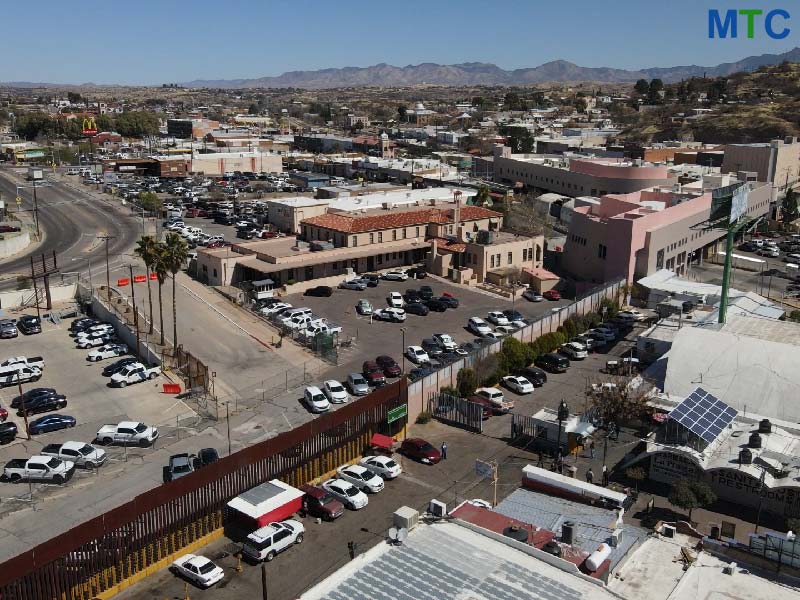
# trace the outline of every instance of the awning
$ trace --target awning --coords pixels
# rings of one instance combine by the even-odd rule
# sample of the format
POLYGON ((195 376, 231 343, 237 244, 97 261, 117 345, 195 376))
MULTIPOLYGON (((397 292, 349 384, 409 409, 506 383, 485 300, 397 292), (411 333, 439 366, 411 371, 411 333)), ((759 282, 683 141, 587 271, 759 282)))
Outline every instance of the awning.
POLYGON ((377 433, 374 433, 371 439, 371 445, 383 449, 390 450, 393 448, 395 441, 392 437, 377 433))
POLYGON ((275 282, 271 279, 262 279, 264 280, 252 281, 252 285, 255 287, 267 286, 271 286, 275 285, 275 282))

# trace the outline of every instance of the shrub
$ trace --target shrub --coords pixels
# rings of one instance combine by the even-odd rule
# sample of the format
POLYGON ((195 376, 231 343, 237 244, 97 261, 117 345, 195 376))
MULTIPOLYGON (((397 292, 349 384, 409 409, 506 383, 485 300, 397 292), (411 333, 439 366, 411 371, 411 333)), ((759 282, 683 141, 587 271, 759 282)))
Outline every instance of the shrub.
POLYGON ((425 424, 431 421, 432 415, 430 411, 424 411, 420 412, 416 419, 416 424, 425 424))
POLYGON ((287 279, 286 285, 289 286, 293 285, 297 282, 296 281, 295 279, 289 279, 288 281, 287 279))
POLYGON ((440 393, 441 393, 457 397, 459 397, 459 390, 454 387, 450 386, 445 386, 440 389, 440 393))
POLYGON ((568 340, 574 338, 577 333, 577 326, 572 318, 568 318, 562 323, 563 332, 568 340))
POLYGON ((515 338, 507 338, 503 343, 501 353, 504 359, 500 362, 505 366, 507 371, 512 372, 517 372, 527 366, 529 361, 527 349, 525 344, 515 338))
POLYGON ((466 398, 474 394, 475 390, 478 386, 478 381, 475 373, 472 369, 464 368, 459 371, 457 375, 458 395, 466 398))

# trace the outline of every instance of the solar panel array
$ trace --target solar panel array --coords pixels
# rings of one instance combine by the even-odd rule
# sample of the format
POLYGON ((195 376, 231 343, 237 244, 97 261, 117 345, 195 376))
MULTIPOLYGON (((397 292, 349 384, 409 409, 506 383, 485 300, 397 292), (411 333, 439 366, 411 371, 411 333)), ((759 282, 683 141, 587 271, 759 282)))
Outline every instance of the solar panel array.
POLYGON ((738 411, 723 402, 704 390, 698 387, 685 399, 668 414, 669 418, 677 422, 708 443, 713 442, 719 435, 737 416, 738 411))
POLYGON ((374 561, 370 562, 343 581, 326 595, 327 600, 443 600, 469 598, 499 600, 574 600, 583 596, 581 589, 569 585, 571 577, 565 576, 559 581, 471 545, 466 545, 435 527, 428 527, 415 533, 408 539, 413 543, 393 548, 374 561))

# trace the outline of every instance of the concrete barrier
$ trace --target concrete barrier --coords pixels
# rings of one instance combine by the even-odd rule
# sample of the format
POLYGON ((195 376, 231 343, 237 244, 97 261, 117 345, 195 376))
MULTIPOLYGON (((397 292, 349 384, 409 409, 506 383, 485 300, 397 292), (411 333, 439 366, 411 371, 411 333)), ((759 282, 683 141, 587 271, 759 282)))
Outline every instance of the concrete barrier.
MULTIPOLYGON (((35 293, 33 288, 25 289, 0 293, 0 309, 9 310, 35 304, 35 293)), ((51 285, 50 290, 51 298, 53 303, 73 301, 76 297, 77 283, 63 285, 51 285)), ((39 298, 43 306, 44 292, 41 288, 39 291, 39 298)))
POLYGON ((0 260, 14 255, 20 252, 29 246, 31 242, 30 235, 26 232, 20 232, 0 235, 0 260))

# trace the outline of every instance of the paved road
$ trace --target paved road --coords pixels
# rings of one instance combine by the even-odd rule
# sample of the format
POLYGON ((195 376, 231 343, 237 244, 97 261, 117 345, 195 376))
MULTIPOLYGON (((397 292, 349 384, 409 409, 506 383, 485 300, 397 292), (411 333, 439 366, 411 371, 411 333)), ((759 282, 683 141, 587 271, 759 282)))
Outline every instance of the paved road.
MULTIPOLYGON (((115 236, 109 243, 109 254, 113 256, 130 252, 141 230, 141 221, 128 210, 113 201, 101 199, 102 195, 91 193, 83 184, 57 175, 50 187, 37 188, 38 215, 43 238, 40 243, 34 243, 23 253, 0 262, 0 269, 4 276, 13 276, 0 282, 0 290, 15 288, 16 284, 13 274, 24 274, 30 271, 30 253, 57 253, 61 272, 88 270, 88 261, 99 264, 105 260, 105 245, 96 236, 105 234, 115 236)), ((28 184, 13 169, 3 168, 0 172, 0 191, 13 208, 18 184, 28 184)), ((25 187, 19 191, 23 201, 21 209, 29 212, 22 217, 32 222, 33 190, 25 187)))

